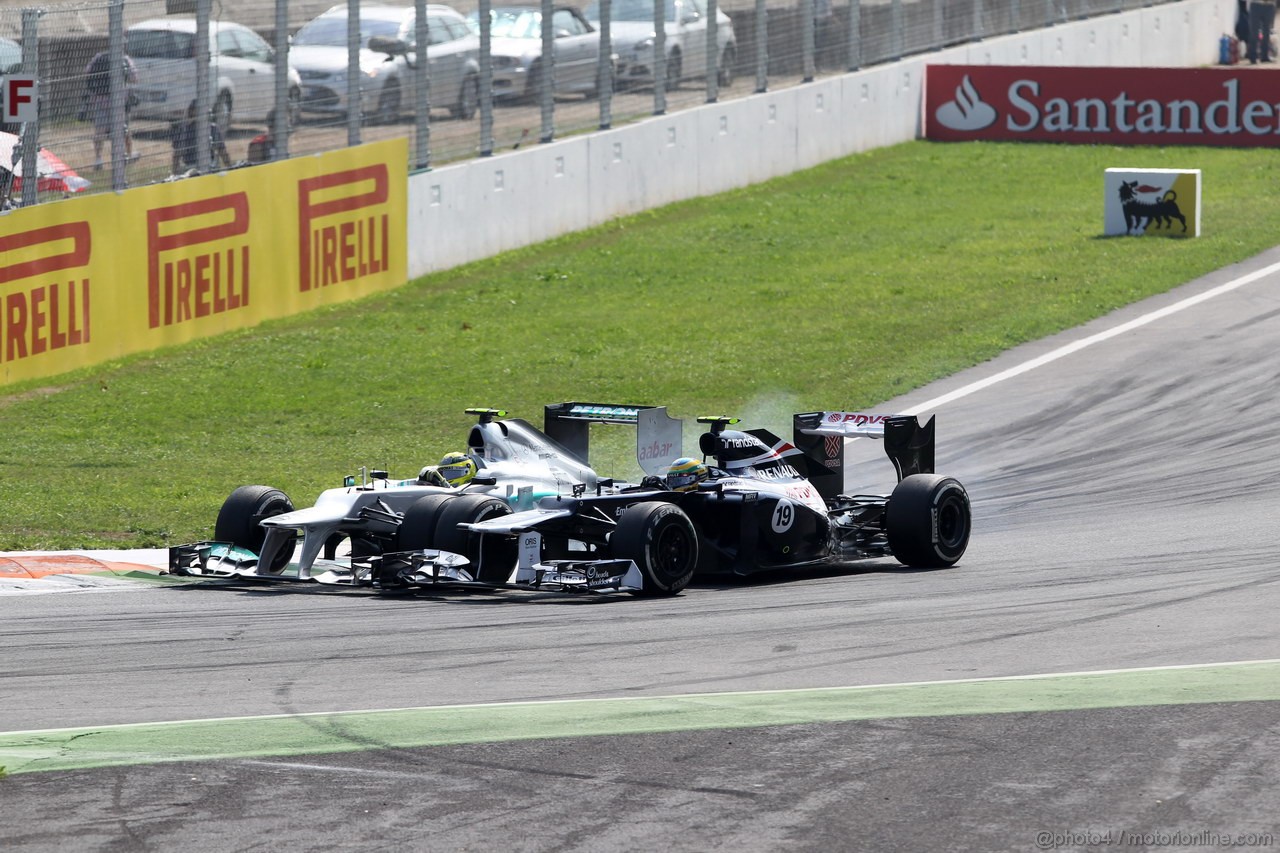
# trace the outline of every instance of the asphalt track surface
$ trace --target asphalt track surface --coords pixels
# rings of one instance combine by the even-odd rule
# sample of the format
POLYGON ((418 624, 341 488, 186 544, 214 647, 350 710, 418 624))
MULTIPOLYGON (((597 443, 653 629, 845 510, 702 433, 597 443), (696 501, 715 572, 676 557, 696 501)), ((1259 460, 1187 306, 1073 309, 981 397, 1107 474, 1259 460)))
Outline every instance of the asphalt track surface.
MULTIPOLYGON (((1275 848, 1280 834, 1280 586, 1274 544, 1279 497, 1280 251, 1274 251, 887 403, 881 410, 937 412, 939 470, 962 479, 974 500, 975 530, 967 556, 955 569, 918 573, 881 560, 852 570, 695 585, 674 600, 496 595, 385 598, 343 590, 243 586, 114 584, 83 593, 1 598, 0 753, 1 850, 382 850, 643 851, 1164 849, 1275 848)), ((879 448, 863 441, 853 468, 870 489, 888 488, 879 448)))

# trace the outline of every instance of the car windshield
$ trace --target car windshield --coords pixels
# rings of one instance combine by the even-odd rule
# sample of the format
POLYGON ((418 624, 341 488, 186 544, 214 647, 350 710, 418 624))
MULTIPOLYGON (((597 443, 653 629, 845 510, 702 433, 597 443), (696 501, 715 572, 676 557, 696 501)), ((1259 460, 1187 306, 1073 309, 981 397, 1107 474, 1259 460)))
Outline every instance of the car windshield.
POLYGON ((134 59, 168 59, 179 60, 193 58, 194 34, 165 29, 127 30, 125 52, 134 59))
MULTIPOLYGON (((654 11, 655 3, 651 0, 614 0, 611 6, 610 15, 612 21, 645 22, 652 22, 654 18, 654 11)), ((590 21, 596 22, 600 20, 600 4, 597 0, 588 5, 583 12, 590 21)), ((665 4, 664 21, 673 22, 675 18, 675 0, 668 0, 665 4)))
MULTIPOLYGON (((322 46, 345 47, 347 43, 347 19, 344 14, 317 18, 303 26, 293 38, 291 44, 295 46, 322 46)), ((370 38, 376 36, 394 38, 400 38, 400 21, 361 18, 360 23, 360 38, 362 46, 367 46, 370 38)))
MULTIPOLYGON (((541 38, 541 15, 538 10, 526 8, 507 7, 491 9, 491 36, 497 38, 541 38)), ((469 17, 474 30, 478 32, 478 12, 473 12, 469 17)))

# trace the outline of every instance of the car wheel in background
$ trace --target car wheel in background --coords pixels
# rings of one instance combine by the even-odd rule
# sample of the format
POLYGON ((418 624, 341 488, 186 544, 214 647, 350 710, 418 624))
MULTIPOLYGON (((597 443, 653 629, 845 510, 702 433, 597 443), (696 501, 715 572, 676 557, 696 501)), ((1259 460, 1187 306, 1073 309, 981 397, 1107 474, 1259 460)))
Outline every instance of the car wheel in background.
POLYGON ((223 91, 218 94, 212 109, 212 121, 218 128, 224 141, 227 139, 232 122, 232 97, 229 92, 223 91))
POLYGON ((610 540, 610 552, 615 559, 631 559, 637 566, 644 578, 644 588, 636 594, 646 596, 674 595, 682 591, 692 579, 698 562, 699 548, 697 533, 689 517, 676 504, 654 501, 635 504, 623 510, 610 540))
POLYGON ((915 568, 940 568, 952 566, 961 558, 967 546, 971 527, 971 510, 968 496, 962 485, 953 478, 932 474, 915 474, 904 478, 895 488, 887 501, 885 523, 890 551, 899 562, 915 568))
MULTIPOLYGON (((294 511, 294 505, 285 493, 272 487, 261 485, 248 485, 237 488, 224 502, 217 517, 214 534, 214 541, 228 542, 257 554, 261 552, 266 536, 266 529, 259 523, 264 519, 294 511)), ((267 569, 271 571, 278 571, 287 565, 292 555, 292 549, 282 549, 267 569)))
POLYGON ((451 110, 454 117, 460 120, 468 120, 474 117, 477 111, 479 100, 479 79, 474 75, 467 75, 462 84, 458 101, 451 110))

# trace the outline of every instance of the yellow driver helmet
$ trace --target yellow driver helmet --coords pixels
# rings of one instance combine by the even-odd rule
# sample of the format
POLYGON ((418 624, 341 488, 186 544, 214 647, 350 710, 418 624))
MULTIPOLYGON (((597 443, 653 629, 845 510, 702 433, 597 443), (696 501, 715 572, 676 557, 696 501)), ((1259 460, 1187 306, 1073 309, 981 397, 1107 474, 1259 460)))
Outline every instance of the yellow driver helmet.
POLYGON ((458 487, 465 485, 473 479, 478 471, 475 461, 465 453, 459 452, 450 452, 443 457, 438 467, 438 472, 451 486, 458 487))

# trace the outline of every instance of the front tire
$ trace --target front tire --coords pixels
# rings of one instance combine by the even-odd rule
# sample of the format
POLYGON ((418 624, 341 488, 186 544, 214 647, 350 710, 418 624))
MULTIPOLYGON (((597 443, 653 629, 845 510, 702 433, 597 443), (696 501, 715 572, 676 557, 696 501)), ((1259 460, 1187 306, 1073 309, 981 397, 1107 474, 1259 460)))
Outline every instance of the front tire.
POLYGON ((232 120, 233 109, 232 98, 229 92, 224 91, 219 93, 212 109, 212 121, 217 127, 224 141, 228 138, 232 120))
MULTIPOLYGON (((260 485, 248 485, 236 489, 226 500, 220 510, 215 525, 214 540, 229 543, 257 554, 261 553, 267 532, 260 522, 265 519, 293 511, 295 507, 285 493, 272 487, 260 485)), ((293 548, 286 548, 276 555, 267 571, 278 572, 287 565, 292 557, 293 548)))
POLYGON ((721 56, 720 65, 718 69, 718 77, 717 81, 720 88, 727 89, 731 87, 734 81, 736 73, 735 69, 736 57, 736 52, 732 46, 727 46, 721 56))
POLYGON ((958 562, 967 548, 971 527, 971 510, 969 498, 963 486, 953 478, 932 474, 916 474, 904 478, 893 491, 886 506, 886 531, 891 552, 900 563, 917 568, 941 568, 951 566, 958 562))
POLYGON ((435 549, 435 531, 440 514, 446 504, 457 497, 455 494, 442 493, 428 495, 418 499, 406 510, 396 534, 396 549, 402 551, 435 549))
POLYGON ((651 596, 667 596, 679 594, 690 583, 698 563, 699 551, 698 537, 692 522, 684 511, 674 504, 654 501, 635 504, 623 510, 610 540, 613 558, 633 560, 644 578, 644 587, 636 595, 651 596))
POLYGON ((473 576, 479 581, 497 584, 506 583, 515 568, 517 559, 515 538, 484 535, 460 528, 459 524, 469 524, 511 514, 512 510, 505 500, 489 496, 476 494, 459 496, 444 506, 436 522, 435 548, 463 555, 470 561, 473 576))
POLYGON ((398 81, 390 80, 383 87, 379 94, 376 108, 373 118, 374 123, 382 125, 394 124, 399 120, 401 109, 401 89, 398 81))

